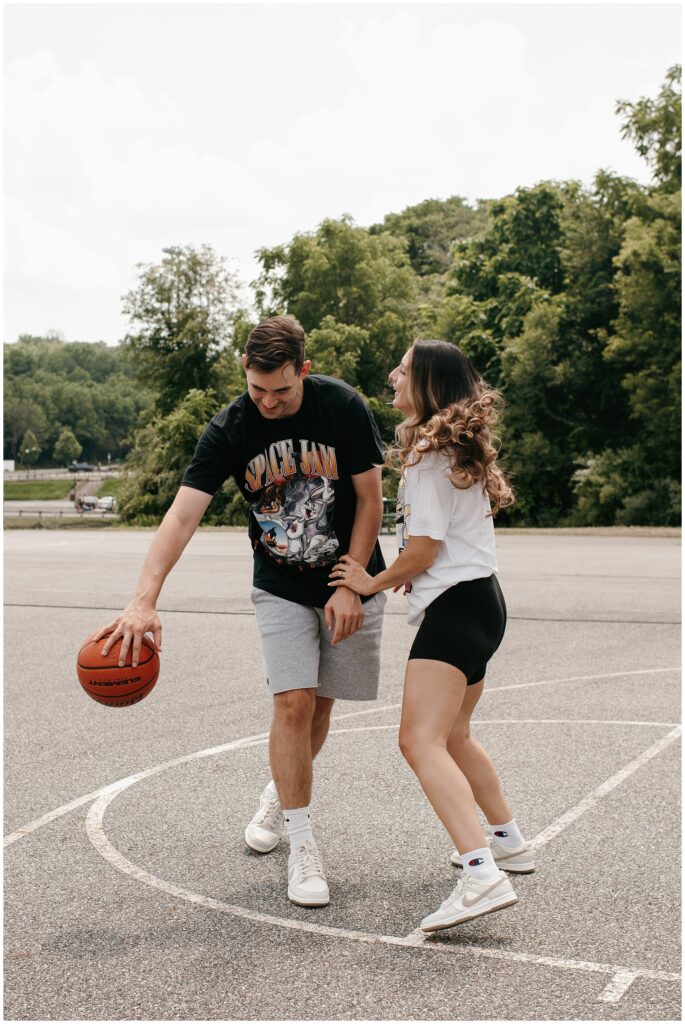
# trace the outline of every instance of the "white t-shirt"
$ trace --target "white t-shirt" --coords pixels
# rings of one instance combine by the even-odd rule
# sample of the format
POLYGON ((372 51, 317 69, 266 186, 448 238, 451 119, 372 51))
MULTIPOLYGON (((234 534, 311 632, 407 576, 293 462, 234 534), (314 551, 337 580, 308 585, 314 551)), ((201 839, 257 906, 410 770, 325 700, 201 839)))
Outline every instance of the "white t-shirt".
POLYGON ((449 479, 450 466, 447 456, 429 453, 415 466, 405 467, 399 489, 397 504, 397 535, 400 551, 407 545, 410 536, 427 536, 441 542, 435 559, 430 568, 412 578, 408 595, 408 623, 418 625, 423 619, 426 607, 447 589, 460 582, 491 576, 497 569, 493 518, 490 514, 490 504, 483 484, 477 483, 466 489, 456 488, 449 479))

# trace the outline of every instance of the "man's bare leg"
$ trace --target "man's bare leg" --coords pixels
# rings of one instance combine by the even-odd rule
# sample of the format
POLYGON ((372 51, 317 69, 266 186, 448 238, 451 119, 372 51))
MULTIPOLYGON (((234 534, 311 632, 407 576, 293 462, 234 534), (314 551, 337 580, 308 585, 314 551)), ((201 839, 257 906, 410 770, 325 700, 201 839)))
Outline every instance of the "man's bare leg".
POLYGON ((316 696, 316 701, 311 730, 311 740, 312 758, 315 758, 325 742, 330 726, 330 717, 334 703, 334 699, 316 696))
MULTIPOLYGON (((282 806, 288 808, 298 808, 308 806, 311 801, 312 783, 313 740, 312 733, 316 703, 316 693, 312 687, 288 691, 274 695, 274 713, 269 742, 269 754, 273 778, 282 806)), ((317 735, 324 729, 319 725, 317 735)))

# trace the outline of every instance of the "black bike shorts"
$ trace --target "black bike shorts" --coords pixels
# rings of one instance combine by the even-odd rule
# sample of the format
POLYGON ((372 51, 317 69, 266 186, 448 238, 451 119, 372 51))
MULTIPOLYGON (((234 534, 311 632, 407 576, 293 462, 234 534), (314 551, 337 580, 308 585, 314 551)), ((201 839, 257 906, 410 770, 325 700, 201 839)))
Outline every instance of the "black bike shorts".
POLYGON ((455 667, 466 676, 468 685, 476 684, 484 678, 487 664, 501 643, 506 627, 506 604, 495 574, 488 577, 458 583, 444 592, 427 607, 409 654, 409 660, 422 659, 442 661, 455 667))

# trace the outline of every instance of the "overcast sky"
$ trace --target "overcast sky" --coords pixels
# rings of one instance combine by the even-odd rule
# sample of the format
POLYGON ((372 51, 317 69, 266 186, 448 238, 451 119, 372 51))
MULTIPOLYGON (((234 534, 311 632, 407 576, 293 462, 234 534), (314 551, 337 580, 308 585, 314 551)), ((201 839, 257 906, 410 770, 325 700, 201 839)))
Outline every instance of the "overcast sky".
POLYGON ((19 334, 59 331, 69 340, 117 342, 127 331, 120 298, 135 282, 135 264, 159 260, 163 246, 210 242, 248 284, 256 275, 255 249, 288 241, 294 233, 313 230, 322 219, 348 213, 362 226, 430 197, 496 198, 543 179, 579 179, 588 184, 600 167, 647 182, 649 171, 620 134, 615 101, 656 95, 668 67, 680 61, 680 6, 676 4, 405 4, 91 5, 5 5, 5 340, 14 341, 19 334))

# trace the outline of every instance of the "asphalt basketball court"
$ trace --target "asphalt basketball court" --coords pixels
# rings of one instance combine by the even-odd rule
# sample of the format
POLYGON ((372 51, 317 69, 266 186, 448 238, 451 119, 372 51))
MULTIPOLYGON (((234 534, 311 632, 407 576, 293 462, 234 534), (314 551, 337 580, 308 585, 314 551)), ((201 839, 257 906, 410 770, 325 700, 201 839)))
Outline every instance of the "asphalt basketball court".
MULTIPOLYGON (((375 704, 340 703, 315 771, 314 820, 332 894, 328 909, 295 908, 285 897, 286 842, 266 858, 248 853, 241 836, 268 775, 266 741, 271 707, 261 682, 259 643, 249 596, 252 553, 241 532, 198 532, 170 577, 160 602, 165 633, 160 680, 148 699, 129 709, 108 709, 88 700, 75 679, 75 654, 83 637, 123 609, 134 586, 151 534, 143 531, 5 533, 5 1019, 253 1019, 661 1020, 680 1019, 680 822, 679 541, 677 537, 499 534, 500 579, 510 608, 507 635, 492 664, 474 731, 495 758, 520 826, 537 846, 538 870, 531 876, 512 876, 520 902, 514 907, 428 938, 417 934, 418 921, 448 894, 460 875, 448 862, 452 846, 396 747, 403 667, 414 629, 406 624, 402 595, 390 594, 385 617, 380 697, 375 704)), ((382 538, 386 557, 393 557, 393 540, 382 538)))

